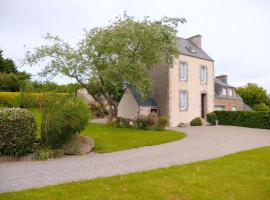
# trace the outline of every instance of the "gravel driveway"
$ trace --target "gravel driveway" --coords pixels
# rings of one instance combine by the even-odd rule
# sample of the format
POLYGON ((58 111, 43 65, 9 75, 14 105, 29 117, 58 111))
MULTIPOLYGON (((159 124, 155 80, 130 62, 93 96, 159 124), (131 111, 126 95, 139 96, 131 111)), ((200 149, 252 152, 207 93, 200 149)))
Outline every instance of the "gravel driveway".
POLYGON ((47 161, 32 161, 8 163, 0 163, 0 192, 15 191, 30 188, 34 188, 61 183, 109 176, 147 170, 179 164, 188 163, 213 158, 240 151, 263 146, 270 146, 270 130, 254 129, 237 127, 223 126, 205 126, 201 127, 174 128, 174 130, 185 131, 188 136, 183 139, 178 141, 155 146, 145 147, 123 151, 103 154, 91 153, 85 156, 70 156, 59 159, 47 161))

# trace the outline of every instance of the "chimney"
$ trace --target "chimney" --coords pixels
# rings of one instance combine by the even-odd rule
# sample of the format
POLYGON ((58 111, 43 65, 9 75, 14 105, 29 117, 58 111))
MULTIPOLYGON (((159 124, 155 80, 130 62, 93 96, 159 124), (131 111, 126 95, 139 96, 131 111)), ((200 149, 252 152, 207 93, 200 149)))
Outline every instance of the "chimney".
POLYGON ((188 39, 192 41, 198 48, 201 48, 201 38, 202 36, 198 34, 189 38, 188 39))
POLYGON ((216 76, 216 79, 218 79, 227 84, 228 84, 228 76, 226 75, 219 75, 221 76, 216 76))

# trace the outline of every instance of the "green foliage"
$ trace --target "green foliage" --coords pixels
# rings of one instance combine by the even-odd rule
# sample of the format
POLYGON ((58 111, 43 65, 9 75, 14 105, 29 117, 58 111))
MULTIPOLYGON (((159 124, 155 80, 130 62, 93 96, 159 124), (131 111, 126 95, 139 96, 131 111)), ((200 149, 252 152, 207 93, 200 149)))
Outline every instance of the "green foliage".
POLYGON ((150 130, 151 126, 149 123, 150 122, 146 119, 148 118, 146 117, 142 115, 143 116, 140 116, 136 118, 134 127, 137 129, 142 130, 150 130))
POLYGON ((150 94, 152 90, 152 82, 147 73, 154 65, 160 63, 164 57, 169 67, 178 55, 178 50, 176 42, 177 25, 186 21, 182 18, 171 18, 165 17, 158 24, 146 17, 142 21, 138 21, 124 13, 123 17, 118 17, 107 26, 99 28, 95 28, 85 32, 85 37, 80 41, 76 47, 72 47, 57 36, 53 36, 49 34, 44 38, 52 44, 35 48, 34 52, 27 52, 26 56, 25 63, 32 65, 50 58, 42 74, 46 76, 54 76, 58 74, 64 75, 73 78, 92 95, 99 104, 104 105, 104 103, 98 98, 102 95, 106 100, 109 105, 109 110, 111 115, 116 114, 117 106, 117 102, 121 96, 126 85, 135 85, 143 97, 150 94))
POLYGON ((42 111, 42 116, 41 135, 43 142, 48 145, 53 149, 61 148, 74 134, 78 133, 84 129, 88 122, 90 118, 90 111, 86 104, 82 101, 77 99, 73 100, 67 99, 69 100, 59 100, 52 98, 53 99, 48 99, 47 103, 43 106, 42 111))
POLYGON ((24 81, 30 79, 30 75, 25 72, 18 72, 18 71, 14 63, 11 59, 7 59, 2 56, 3 51, 0 48, 0 91, 6 91, 15 92, 19 91, 20 87, 20 84, 24 81))
POLYGON ((4 108, 0 110, 0 154, 9 155, 20 156, 25 155, 32 152, 34 147, 34 143, 36 139, 36 123, 33 115, 28 111, 23 109, 17 108, 4 108))
POLYGON ((77 90, 80 89, 81 86, 77 83, 71 83, 63 85, 59 85, 55 83, 51 82, 41 82, 33 81, 32 83, 31 81, 32 87, 32 88, 31 92, 42 93, 76 93, 77 90))
POLYGON ((256 111, 270 111, 270 108, 264 103, 258 103, 260 104, 256 104, 253 106, 253 110, 256 111))
POLYGON ((121 117, 117 117, 113 122, 112 125, 117 128, 130 128, 130 121, 131 120, 127 119, 121 117))
POLYGON ((202 121, 200 117, 196 117, 198 118, 193 118, 195 119, 191 120, 190 125, 193 126, 201 126, 202 125, 202 121))
POLYGON ((146 117, 148 118, 146 118, 149 125, 151 126, 155 126, 158 122, 158 115, 155 113, 151 113, 146 117))
POLYGON ((165 130, 166 125, 167 127, 168 121, 168 120, 166 116, 160 116, 158 120, 158 124, 157 122, 155 129, 161 131, 165 130))
MULTIPOLYGON (((225 125, 240 126, 244 127, 257 128, 270 129, 270 112, 265 112, 245 111, 214 111, 216 117, 215 117, 218 121, 220 125, 225 125)), ((213 120, 209 120, 212 118, 209 118, 208 122, 212 124, 213 120)), ((208 114, 209 115, 207 116, 212 115, 214 114, 208 114)))
POLYGON ((58 149, 52 150, 48 148, 45 147, 45 148, 40 149, 35 152, 35 159, 38 160, 46 160, 54 158, 59 158, 64 156, 64 151, 62 149, 58 149))
POLYGON ((207 119, 208 123, 212 124, 210 125, 215 125, 216 123, 217 117, 215 112, 212 112, 207 114, 207 119))
POLYGON ((246 86, 237 88, 236 91, 241 97, 246 104, 253 108, 256 104, 264 103, 265 104, 269 106, 270 106, 270 99, 268 95, 266 90, 262 87, 261 87, 256 84, 252 83, 248 83, 246 86))
POLYGON ((58 98, 60 99, 67 98, 71 95, 67 93, 33 93, 25 92, 21 93, 17 92, 0 92, 0 104, 1 104, 7 107, 25 107, 23 108, 38 107, 43 105, 47 98, 58 98))

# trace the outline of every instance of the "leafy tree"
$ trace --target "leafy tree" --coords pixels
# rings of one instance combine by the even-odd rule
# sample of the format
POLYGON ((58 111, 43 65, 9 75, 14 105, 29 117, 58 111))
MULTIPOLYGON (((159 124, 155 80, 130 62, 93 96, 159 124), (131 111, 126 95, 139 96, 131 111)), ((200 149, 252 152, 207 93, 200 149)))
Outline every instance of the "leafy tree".
POLYGON ((16 73, 18 72, 16 67, 14 63, 11 59, 5 59, 3 56, 3 50, 0 49, 0 72, 11 73, 16 73))
POLYGON ((0 48, 0 91, 9 91, 14 92, 19 91, 20 87, 20 84, 24 81, 30 79, 30 75, 25 72, 18 72, 18 71, 14 63, 11 59, 7 59, 3 57, 3 52, 0 48))
POLYGON ((176 29, 179 23, 184 23, 186 19, 180 18, 171 18, 165 17, 157 23, 151 20, 147 17, 141 21, 137 21, 133 18, 125 14, 121 17, 118 17, 107 26, 99 28, 94 28, 89 31, 85 31, 85 37, 78 43, 76 47, 72 47, 57 36, 53 36, 48 33, 45 38, 52 44, 37 47, 33 53, 27 51, 26 56, 25 63, 32 65, 36 63, 50 58, 50 61, 43 70, 42 74, 46 76, 50 75, 54 76, 59 74, 74 78, 79 83, 88 91, 99 104, 103 106, 107 103, 109 108, 109 112, 111 117, 116 114, 118 101, 123 91, 124 87, 131 85, 136 87, 144 98, 152 92, 152 83, 147 72, 164 58, 169 67, 178 54, 178 49, 176 43, 176 29))
POLYGON ((270 111, 270 108, 264 103, 258 103, 260 104, 256 104, 253 106, 253 110, 256 111, 270 111))
POLYGON ((254 108, 254 106, 261 103, 267 106, 269 106, 270 104, 270 99, 268 95, 266 90, 262 87, 261 87, 254 83, 248 83, 246 86, 242 87, 238 87, 236 91, 242 98, 245 103, 251 107, 254 108))

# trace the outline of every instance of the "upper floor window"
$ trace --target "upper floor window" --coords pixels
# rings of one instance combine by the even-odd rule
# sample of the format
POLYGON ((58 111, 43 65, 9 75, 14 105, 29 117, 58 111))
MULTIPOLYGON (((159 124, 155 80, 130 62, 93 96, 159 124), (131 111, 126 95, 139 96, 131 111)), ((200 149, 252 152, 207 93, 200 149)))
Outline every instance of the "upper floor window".
POLYGON ((179 77, 180 81, 186 81, 187 79, 187 64, 183 62, 180 62, 179 65, 179 77))
POLYGON ((200 80, 202 84, 206 84, 207 82, 207 68, 205 66, 201 66, 200 69, 200 80))
POLYGON ((227 96, 227 92, 226 88, 222 88, 222 96, 227 96))
POLYGON ((187 91, 180 91, 179 100, 179 106, 180 110, 187 110, 188 104, 188 96, 187 91))
POLYGON ((228 88, 228 96, 231 97, 233 96, 233 90, 230 88, 228 88))

